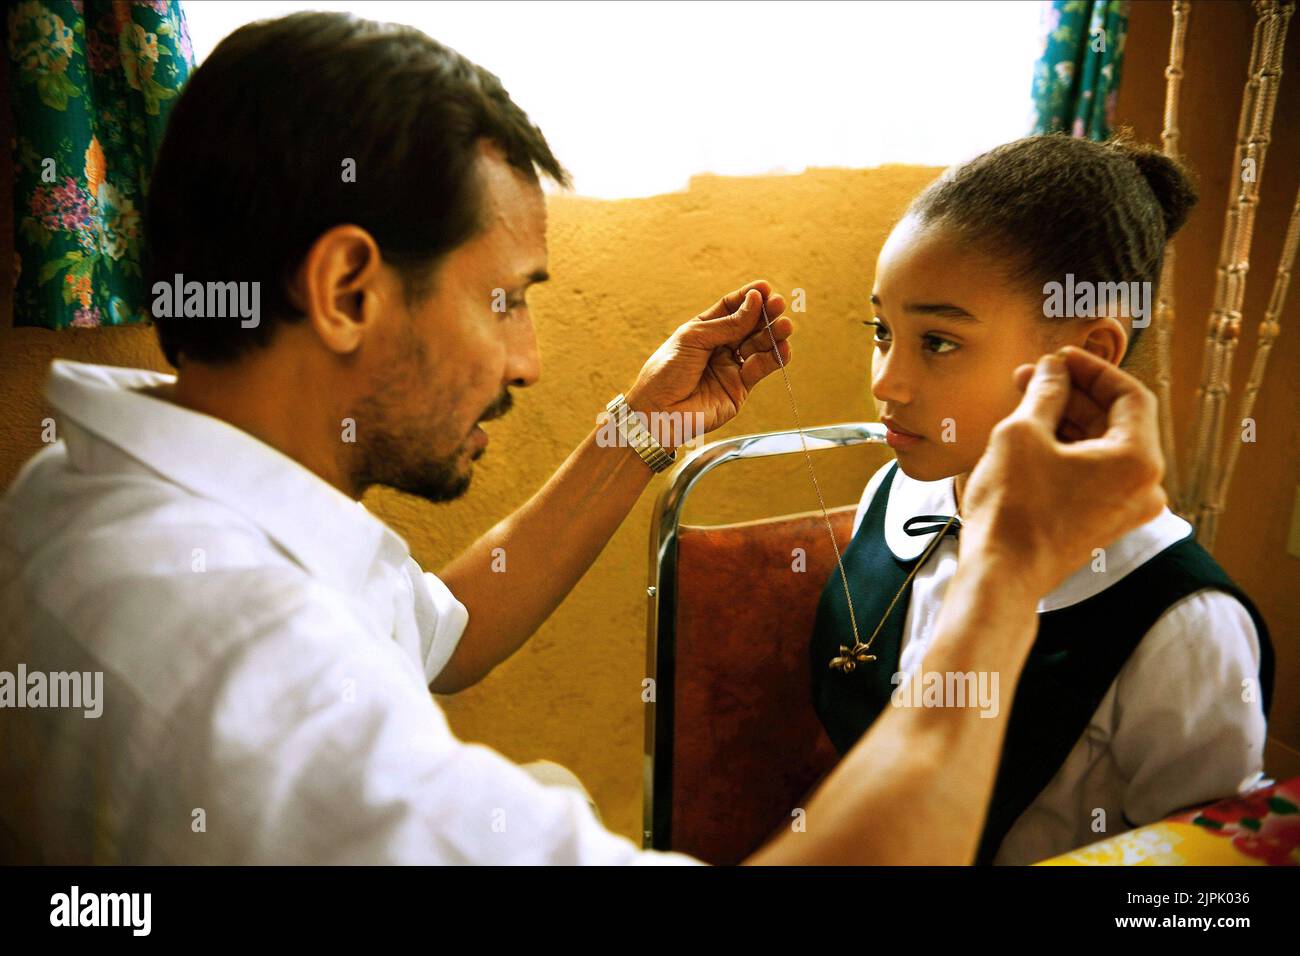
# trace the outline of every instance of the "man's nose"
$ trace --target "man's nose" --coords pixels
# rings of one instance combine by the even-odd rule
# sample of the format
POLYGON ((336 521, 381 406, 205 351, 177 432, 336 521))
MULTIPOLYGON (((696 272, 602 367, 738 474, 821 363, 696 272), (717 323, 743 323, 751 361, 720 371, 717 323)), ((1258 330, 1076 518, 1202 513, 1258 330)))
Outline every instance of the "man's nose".
POLYGON ((911 394, 910 373, 899 354, 900 350, 896 347, 883 354, 877 351, 873 357, 872 366, 872 394, 877 402, 904 405, 911 403, 911 394))
POLYGON ((540 356, 534 327, 531 319, 523 323, 516 323, 508 343, 507 384, 519 387, 526 387, 535 383, 540 377, 540 356))

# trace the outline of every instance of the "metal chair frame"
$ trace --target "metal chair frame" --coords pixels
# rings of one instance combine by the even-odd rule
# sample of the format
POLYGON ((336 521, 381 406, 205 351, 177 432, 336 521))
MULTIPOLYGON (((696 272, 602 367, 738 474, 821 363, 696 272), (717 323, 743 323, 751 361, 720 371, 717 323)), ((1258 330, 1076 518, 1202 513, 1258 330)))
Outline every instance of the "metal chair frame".
POLYGON ((727 462, 803 452, 804 442, 809 451, 885 442, 886 427, 877 422, 851 422, 804 429, 802 442, 798 429, 745 435, 709 443, 690 454, 677 466, 658 498, 651 520, 648 598, 647 674, 652 681, 653 694, 646 713, 644 759, 643 847, 664 850, 670 849, 671 825, 672 748, 674 720, 675 629, 677 606, 677 569, 680 520, 688 494, 703 475, 727 462))

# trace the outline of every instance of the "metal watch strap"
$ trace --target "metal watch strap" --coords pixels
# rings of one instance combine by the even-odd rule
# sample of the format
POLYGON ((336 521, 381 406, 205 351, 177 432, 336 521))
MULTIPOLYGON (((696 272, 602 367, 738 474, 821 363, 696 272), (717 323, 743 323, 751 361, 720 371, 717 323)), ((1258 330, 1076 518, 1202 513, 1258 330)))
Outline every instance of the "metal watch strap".
POLYGON ((633 413, 626 401, 624 395, 620 393, 606 405, 606 410, 614 418, 620 433, 630 446, 634 448, 639 456, 653 472, 658 473, 664 471, 676 461, 676 452, 665 449, 648 430, 637 415, 633 413))

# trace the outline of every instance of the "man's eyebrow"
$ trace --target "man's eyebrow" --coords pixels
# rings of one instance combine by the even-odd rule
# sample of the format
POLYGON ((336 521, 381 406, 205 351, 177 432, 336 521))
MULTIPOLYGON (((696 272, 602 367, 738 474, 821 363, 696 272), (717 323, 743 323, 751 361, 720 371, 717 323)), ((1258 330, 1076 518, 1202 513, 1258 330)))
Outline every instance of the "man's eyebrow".
MULTIPOLYGON (((908 303, 903 306, 903 312, 933 315, 961 322, 979 322, 980 320, 966 310, 954 304, 948 303, 908 303)), ((872 294, 870 300, 873 305, 879 307, 881 303, 878 295, 872 294)))

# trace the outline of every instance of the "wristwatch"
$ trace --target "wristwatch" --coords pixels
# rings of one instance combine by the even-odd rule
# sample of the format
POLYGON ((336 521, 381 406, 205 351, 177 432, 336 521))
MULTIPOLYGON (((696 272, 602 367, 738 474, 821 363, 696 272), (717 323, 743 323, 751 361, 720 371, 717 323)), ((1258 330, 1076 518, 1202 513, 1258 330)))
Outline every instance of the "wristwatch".
POLYGON ((616 422, 620 434, 625 442, 636 450, 640 458, 656 473, 662 472, 671 466, 676 460, 676 452, 664 448, 649 431, 638 416, 633 413, 625 399, 624 395, 620 393, 606 405, 606 409, 616 422))

